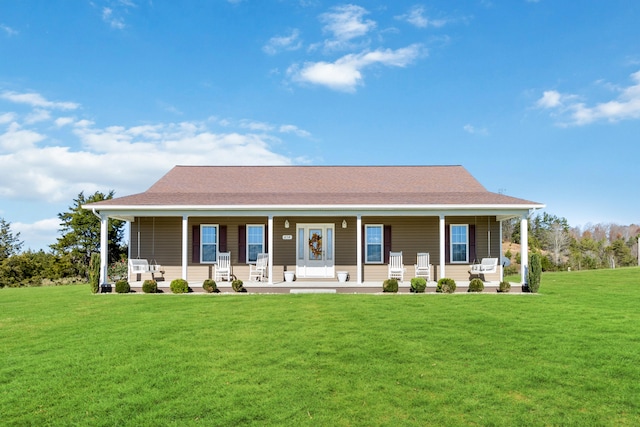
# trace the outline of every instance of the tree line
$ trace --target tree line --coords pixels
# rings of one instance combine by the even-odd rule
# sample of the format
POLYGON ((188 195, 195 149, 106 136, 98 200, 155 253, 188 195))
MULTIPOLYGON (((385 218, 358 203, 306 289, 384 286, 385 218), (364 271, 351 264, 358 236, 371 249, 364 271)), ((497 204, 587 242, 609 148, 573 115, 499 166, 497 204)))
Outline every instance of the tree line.
MULTIPOLYGON (((49 246, 49 251, 21 251, 24 244, 20 238, 20 233, 14 233, 9 222, 0 217, 0 287, 38 286, 51 284, 84 283, 88 281, 91 254, 100 251, 100 219, 90 211, 82 209, 82 205, 114 198, 114 191, 104 194, 98 191, 87 197, 82 191, 74 200, 68 211, 57 214, 60 220, 59 239, 49 246)), ((530 253, 540 253, 543 271, 565 270, 572 269, 576 270, 623 267, 638 265, 638 240, 640 236, 640 225, 623 226, 615 224, 589 224, 583 227, 571 227, 565 218, 542 212, 532 217, 529 222, 528 242, 530 253)), ((128 249, 124 241, 124 221, 110 219, 108 231, 109 263, 113 270, 125 268, 128 249)), ((503 221, 503 241, 520 244, 520 219, 503 221)), ((505 271, 506 274, 518 274, 519 254, 507 250, 504 255, 513 262, 505 271)))
MULTIPOLYGON (((541 254, 543 271, 596 269, 638 266, 638 241, 640 237, 640 225, 596 224, 588 224, 582 227, 571 227, 565 218, 543 212, 531 218, 529 222, 528 243, 530 252, 541 254)), ((513 219, 503 222, 503 241, 513 243, 520 244, 520 219, 513 219)), ((511 254, 507 250, 506 257, 519 264, 519 254, 511 254)), ((512 266, 507 272, 517 272, 517 266, 512 266)))
MULTIPOLYGON (((75 283, 87 283, 91 254, 100 251, 100 219, 90 211, 82 209, 82 205, 113 198, 114 191, 105 194, 97 192, 87 197, 82 191, 74 200, 68 211, 58 214, 60 224, 58 240, 49 246, 50 251, 36 250, 21 251, 24 243, 20 238, 20 233, 14 233, 11 229, 11 224, 0 217, 0 288, 7 287, 53 285, 75 283)), ((110 220, 108 231, 109 263, 126 260, 127 246, 123 243, 125 221, 110 220)))

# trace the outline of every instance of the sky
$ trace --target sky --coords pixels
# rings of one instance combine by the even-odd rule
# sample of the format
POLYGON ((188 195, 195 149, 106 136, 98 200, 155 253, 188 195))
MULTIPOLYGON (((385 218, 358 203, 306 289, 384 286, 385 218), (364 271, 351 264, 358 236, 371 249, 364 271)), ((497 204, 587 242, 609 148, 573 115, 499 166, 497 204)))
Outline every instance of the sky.
POLYGON ((0 215, 24 243, 23 249, 48 250, 60 235, 58 214, 69 211, 78 195, 114 191, 116 197, 143 192, 175 165, 462 165, 489 190, 544 204, 548 213, 566 218, 571 226, 605 223, 640 224, 640 2, 633 0, 462 0, 438 1, 216 0, 204 1, 132 0, 0 1, 0 215))

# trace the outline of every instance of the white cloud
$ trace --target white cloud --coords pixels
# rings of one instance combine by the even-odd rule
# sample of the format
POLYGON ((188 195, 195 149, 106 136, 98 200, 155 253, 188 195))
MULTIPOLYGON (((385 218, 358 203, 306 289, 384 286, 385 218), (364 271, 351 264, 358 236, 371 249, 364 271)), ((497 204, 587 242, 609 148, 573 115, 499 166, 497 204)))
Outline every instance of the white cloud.
MULTIPOLYGON (((38 143, 46 139, 46 136, 34 131, 22 129, 18 123, 12 122, 4 134, 0 134, 0 153, 6 153, 4 152, 12 153, 19 150, 31 149, 38 143)), ((0 170, 3 170, 3 175, 9 171, 0 167, 0 170)), ((2 158, 2 154, 0 154, 0 158, 2 158)))
POLYGON ((31 124, 44 121, 50 120, 51 116, 50 111, 42 109, 35 109, 25 117, 25 124, 31 124))
POLYGON ((2 24, 0 24, 0 29, 4 31, 10 37, 18 34, 20 33, 16 30, 6 25, 2 24))
POLYGON ((320 17, 320 21, 324 23, 323 32, 332 34, 333 38, 325 41, 325 48, 330 49, 342 49, 349 46, 349 42, 354 39, 365 35, 376 27, 376 22, 372 20, 365 20, 364 16, 369 13, 366 9, 356 5, 349 4, 349 5, 336 6, 332 8, 330 12, 323 13, 320 17))
POLYGON ((612 122, 630 119, 640 119, 640 70, 629 76, 634 84, 617 90, 620 94, 614 99, 589 106, 584 102, 579 101, 579 96, 568 94, 563 94, 556 91, 545 91, 540 99, 536 103, 536 107, 553 110, 560 118, 559 125, 584 125, 602 120, 612 122))
POLYGON ((289 35, 285 36, 276 36, 271 38, 268 42, 263 48, 264 52, 271 55, 274 55, 282 51, 294 51, 300 49, 302 46, 302 42, 299 38, 299 29, 293 29, 289 35))
POLYGON ((23 247, 23 250, 29 249, 36 250, 48 247, 48 245, 55 243, 57 239, 60 235, 58 234, 60 227, 60 221, 57 217, 40 220, 30 224, 29 223, 15 222, 11 223, 11 229, 16 233, 20 233, 19 239, 25 242, 29 242, 30 247, 23 247))
POLYGON ((443 26, 447 24, 447 20, 443 19, 431 19, 425 16, 425 7, 418 5, 411 7, 407 13, 402 15, 396 16, 396 19, 402 20, 407 22, 419 28, 435 27, 438 28, 443 26))
POLYGON ((0 195, 7 200, 57 203, 72 199, 81 191, 89 192, 114 190, 121 195, 142 191, 176 164, 201 165, 291 164, 292 160, 273 150, 284 142, 275 135, 294 135, 298 137, 309 137, 310 133, 291 124, 277 125, 246 119, 237 121, 221 120, 192 121, 124 126, 96 127, 94 122, 85 119, 79 120, 64 115, 56 116, 55 111, 43 110, 40 105, 71 107, 65 103, 51 103, 35 92, 24 96, 7 92, 0 99, 32 105, 32 111, 21 117, 11 112, 0 115, 0 176, 0 195), (222 133, 211 130, 209 126, 218 126, 222 123, 230 129, 222 133), (56 138, 50 137, 47 132, 52 130, 56 132, 56 138), (59 132, 67 132, 67 136, 60 137, 59 132))
POLYGON ((488 130, 485 128, 477 128, 474 126, 470 124, 465 124, 467 125, 463 126, 464 131, 468 133, 473 135, 488 136, 489 134, 488 130))
POLYGON ((17 114, 12 112, 8 112, 10 113, 6 113, 0 114, 0 124, 5 124, 16 120, 17 118, 17 114))
POLYGON ((287 134, 292 133, 298 136, 307 138, 311 136, 311 133, 305 130, 301 129, 294 125, 281 125, 279 129, 279 132, 287 134))
POLYGON ((11 91, 4 91, 0 96, 0 98, 16 103, 22 104, 26 104, 33 107, 67 110, 73 110, 78 108, 79 104, 71 102, 57 102, 49 101, 41 95, 37 93, 18 93, 11 91))
POLYGON ((334 90, 354 92, 357 86, 361 84, 363 79, 362 70, 367 67, 377 64, 398 67, 405 67, 425 51, 421 44, 414 44, 409 46, 395 50, 389 49, 380 49, 373 51, 367 51, 357 54, 348 54, 331 63, 322 61, 305 63, 302 67, 295 65, 289 68, 288 73, 292 80, 301 83, 307 83, 325 86, 334 90))
POLYGON ((118 16, 114 13, 113 9, 105 6, 102 10, 102 17, 103 21, 109 24, 112 28, 119 29, 124 29, 126 25, 125 25, 123 17, 118 16))
POLYGON ((61 127, 72 124, 74 121, 74 119, 70 117, 62 117, 55 119, 54 124, 55 122, 56 126, 61 127))

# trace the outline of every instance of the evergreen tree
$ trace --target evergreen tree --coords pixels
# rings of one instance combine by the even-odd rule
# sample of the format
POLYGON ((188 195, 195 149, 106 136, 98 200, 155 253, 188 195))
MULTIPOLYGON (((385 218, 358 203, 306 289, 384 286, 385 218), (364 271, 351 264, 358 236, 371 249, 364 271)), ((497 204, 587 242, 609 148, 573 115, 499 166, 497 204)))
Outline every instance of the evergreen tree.
MULTIPOLYGON (((112 199, 115 192, 111 191, 106 195, 98 191, 86 198, 83 192, 79 194, 68 212, 58 214, 61 224, 62 237, 58 238, 56 243, 50 246, 60 258, 69 262, 74 268, 76 275, 86 276, 92 252, 100 252, 100 219, 90 211, 83 209, 81 205, 112 199)), ((109 251, 108 258, 109 262, 113 262, 119 259, 121 254, 127 252, 122 245, 124 221, 111 219, 108 225, 108 247, 109 251)))
POLYGON ((0 262, 10 257, 19 253, 23 244, 20 240, 20 233, 13 234, 10 227, 10 223, 5 220, 4 218, 0 218, 0 262))

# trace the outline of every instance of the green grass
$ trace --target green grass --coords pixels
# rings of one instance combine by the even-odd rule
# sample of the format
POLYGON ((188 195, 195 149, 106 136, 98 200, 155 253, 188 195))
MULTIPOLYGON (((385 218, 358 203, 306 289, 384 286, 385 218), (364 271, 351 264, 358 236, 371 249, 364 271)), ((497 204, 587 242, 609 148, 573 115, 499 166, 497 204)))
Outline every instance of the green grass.
POLYGON ((91 295, 88 286, 0 289, 0 425, 310 425, 344 426, 453 425, 640 425, 640 268, 627 269, 545 274, 538 295, 463 294, 375 295, 91 295))

